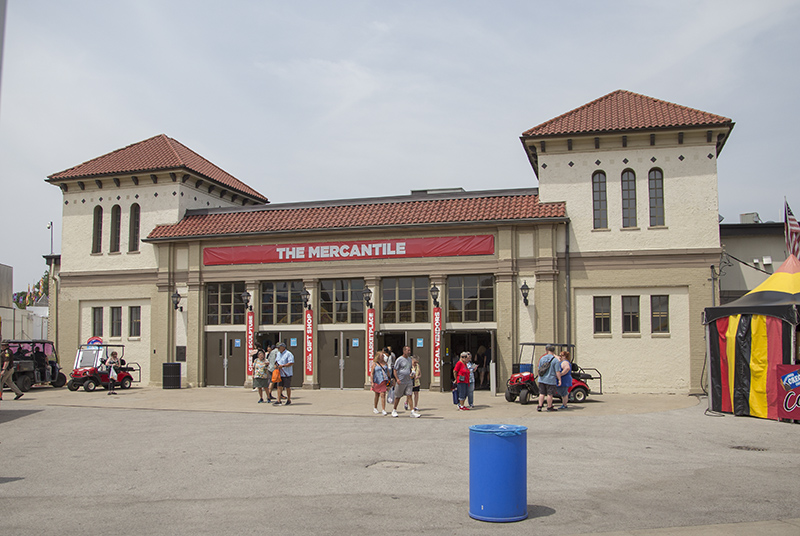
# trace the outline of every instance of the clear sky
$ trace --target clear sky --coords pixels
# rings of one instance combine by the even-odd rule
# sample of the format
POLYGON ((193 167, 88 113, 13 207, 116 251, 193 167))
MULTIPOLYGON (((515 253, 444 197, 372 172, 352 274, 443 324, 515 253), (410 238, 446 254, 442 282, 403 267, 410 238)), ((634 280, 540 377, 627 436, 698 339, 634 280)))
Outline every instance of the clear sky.
POLYGON ((276 202, 406 194, 412 189, 459 187, 471 190, 538 186, 518 138, 522 131, 620 88, 728 117, 737 123, 719 159, 720 213, 731 223, 743 212, 758 212, 763 220, 782 221, 784 195, 800 214, 800 188, 794 171, 800 120, 800 2, 772 0, 566 1, 336 1, 8 0, 0 104, 1 263, 14 266, 15 292, 35 282, 47 268, 41 255, 50 253, 49 221, 55 221, 55 253, 60 252, 61 190, 44 182, 46 176, 160 133, 178 140, 276 202))

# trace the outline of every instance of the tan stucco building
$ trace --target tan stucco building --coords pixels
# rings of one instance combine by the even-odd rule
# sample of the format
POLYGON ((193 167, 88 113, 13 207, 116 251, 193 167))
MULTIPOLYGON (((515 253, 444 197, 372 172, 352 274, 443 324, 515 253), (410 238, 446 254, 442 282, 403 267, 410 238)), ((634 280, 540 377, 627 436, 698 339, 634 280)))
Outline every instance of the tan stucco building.
POLYGON ((607 392, 699 392, 704 345, 699 313, 712 302, 709 267, 719 260, 716 159, 734 124, 729 119, 620 90, 529 130, 521 138, 540 187, 470 193, 459 189, 418 191, 405 196, 268 205, 267 198, 167 136, 158 136, 50 176, 48 181, 61 187, 64 199, 62 255, 51 260, 57 284, 57 320, 50 323, 62 355, 94 335, 126 344, 126 356, 141 363, 147 383, 161 383, 161 362, 183 362, 183 385, 247 385, 248 307, 252 307, 255 341, 284 341, 295 356, 293 385, 311 388, 362 388, 368 381, 369 352, 384 345, 411 346, 426 371, 425 388, 449 388, 449 360, 460 351, 486 347, 494 359, 499 391, 509 376, 520 342, 576 343, 578 363, 602 370, 607 392), (527 306, 519 288, 530 287, 527 306))

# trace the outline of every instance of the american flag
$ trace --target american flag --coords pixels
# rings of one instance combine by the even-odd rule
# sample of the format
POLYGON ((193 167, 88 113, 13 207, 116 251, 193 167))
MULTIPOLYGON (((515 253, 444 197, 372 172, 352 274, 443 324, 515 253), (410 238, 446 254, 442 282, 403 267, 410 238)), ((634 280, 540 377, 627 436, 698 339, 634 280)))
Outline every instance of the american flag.
POLYGON ((796 257, 800 257, 800 225, 791 210, 787 202, 785 200, 785 236, 788 253, 796 257))

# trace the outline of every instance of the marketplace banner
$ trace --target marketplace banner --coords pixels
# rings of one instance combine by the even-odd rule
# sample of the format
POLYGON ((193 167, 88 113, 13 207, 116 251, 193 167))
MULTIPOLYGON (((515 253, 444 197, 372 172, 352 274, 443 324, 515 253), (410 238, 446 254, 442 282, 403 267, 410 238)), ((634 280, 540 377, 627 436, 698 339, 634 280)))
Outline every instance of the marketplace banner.
POLYGON ((375 309, 370 307, 367 311, 367 331, 366 335, 367 351, 367 377, 371 383, 370 372, 373 366, 375 351, 375 309))
POLYGON ((778 418, 783 419, 787 419, 800 420, 800 365, 777 365, 777 379, 778 385, 777 389, 782 395, 778 409, 778 418))
POLYGON ((371 259, 439 257, 478 255, 491 255, 495 252, 493 235, 474 235, 445 237, 360 241, 343 241, 315 243, 222 247, 211 247, 203 249, 203 262, 205 266, 224 265, 258 264, 371 259))

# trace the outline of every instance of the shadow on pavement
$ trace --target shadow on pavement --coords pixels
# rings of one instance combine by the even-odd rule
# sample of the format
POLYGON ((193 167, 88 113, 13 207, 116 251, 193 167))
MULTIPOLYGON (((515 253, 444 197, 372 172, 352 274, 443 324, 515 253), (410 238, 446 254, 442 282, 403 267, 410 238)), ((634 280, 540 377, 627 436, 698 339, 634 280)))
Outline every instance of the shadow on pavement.
POLYGON ((5 423, 37 413, 41 412, 43 410, 26 410, 6 409, 2 409, 0 412, 0 424, 5 423))
POLYGON ((552 508, 544 506, 539 505, 527 504, 529 519, 534 518, 546 517, 555 514, 556 510, 552 508))

